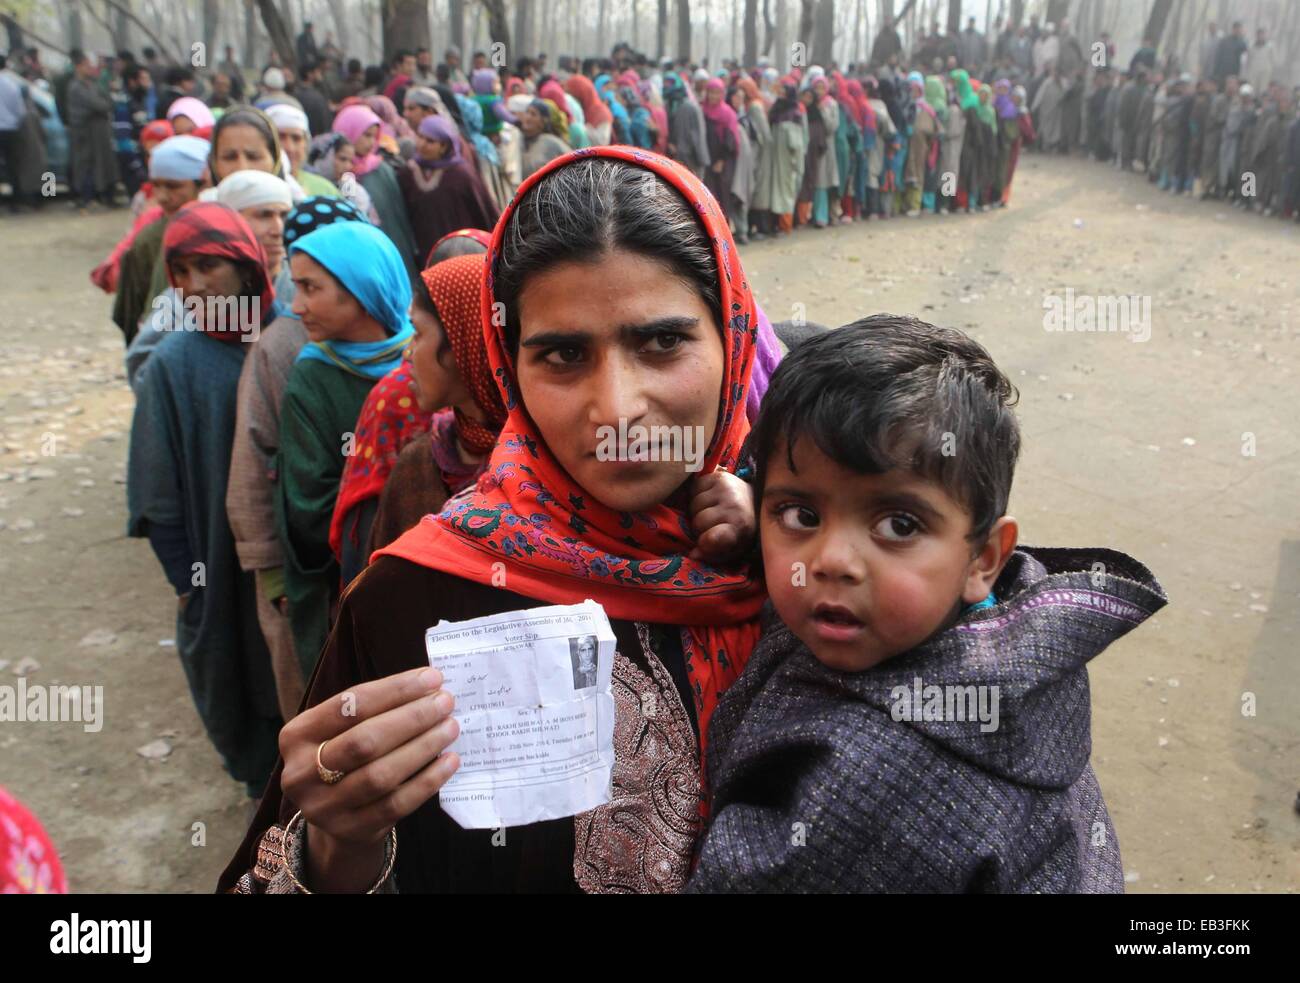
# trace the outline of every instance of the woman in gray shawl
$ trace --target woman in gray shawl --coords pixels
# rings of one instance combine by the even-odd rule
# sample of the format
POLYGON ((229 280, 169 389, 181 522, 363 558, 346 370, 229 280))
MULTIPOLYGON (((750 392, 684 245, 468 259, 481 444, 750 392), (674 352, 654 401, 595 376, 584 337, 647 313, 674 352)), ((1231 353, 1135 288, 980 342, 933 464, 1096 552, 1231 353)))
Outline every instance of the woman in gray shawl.
POLYGON ((111 207, 114 203, 113 196, 118 177, 118 168, 112 135, 113 104, 110 95, 98 85, 96 64, 84 52, 73 51, 74 75, 69 85, 67 98, 69 131, 72 154, 71 180, 82 207, 89 206, 92 197, 111 207))

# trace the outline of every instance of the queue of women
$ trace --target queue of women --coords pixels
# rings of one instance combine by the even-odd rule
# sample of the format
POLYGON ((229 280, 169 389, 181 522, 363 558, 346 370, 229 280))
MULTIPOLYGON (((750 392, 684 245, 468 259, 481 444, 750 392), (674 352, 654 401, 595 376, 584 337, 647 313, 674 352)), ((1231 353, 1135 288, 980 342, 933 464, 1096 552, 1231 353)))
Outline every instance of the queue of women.
POLYGON ((684 884, 699 828, 698 775, 709 714, 756 644, 763 588, 752 572, 712 568, 692 541, 692 504, 724 507, 720 493, 668 461, 621 472, 596 461, 586 443, 590 420, 658 415, 709 434, 703 474, 731 470, 783 346, 751 296, 733 244, 806 226, 1004 204, 1022 140, 1033 137, 1022 94, 966 75, 854 77, 816 69, 718 76, 627 72, 523 80, 475 70, 466 86, 407 87, 401 108, 355 97, 339 108, 330 133, 312 134, 304 111, 286 102, 211 111, 187 98, 142 133, 150 180, 135 197, 133 226, 92 278, 111 294, 135 398, 127 481, 130 535, 147 538, 177 598, 177 648, 200 717, 227 770, 261 806, 220 887, 238 891, 495 890, 672 890, 684 884), (619 808, 510 830, 506 843, 458 827, 438 810, 436 792, 455 768, 453 699, 424 660, 423 632, 437 621, 598 598, 611 619, 625 668, 618 711, 650 698, 665 706, 655 742, 619 755, 619 808), (667 323, 676 324, 629 348, 621 325, 667 323), (664 567, 709 591, 675 590, 649 573, 664 567), (648 793, 656 780, 688 790, 675 802, 648 793), (690 346, 691 356, 666 360, 644 346, 690 346), (503 587, 485 557, 506 563, 503 587), (560 324, 574 337, 543 343, 560 324))

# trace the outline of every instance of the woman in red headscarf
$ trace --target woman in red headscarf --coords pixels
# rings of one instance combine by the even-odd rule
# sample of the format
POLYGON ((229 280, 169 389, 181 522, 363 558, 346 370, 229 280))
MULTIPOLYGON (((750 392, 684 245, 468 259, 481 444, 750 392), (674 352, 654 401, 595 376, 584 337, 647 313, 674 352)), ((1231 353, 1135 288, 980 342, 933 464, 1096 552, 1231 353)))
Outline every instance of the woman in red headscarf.
POLYGON ((747 430, 745 403, 755 351, 756 309, 724 215, 698 179, 673 161, 627 146, 581 150, 549 163, 523 183, 495 229, 480 304, 487 354, 508 417, 479 482, 380 552, 345 595, 337 623, 309 688, 307 707, 281 734, 286 757, 220 887, 240 891, 493 891, 672 891, 683 885, 701 826, 700 742, 720 693, 737 678, 756 642, 764 590, 748 568, 721 570, 693 557, 691 477, 734 468, 747 430), (460 763, 448 747, 459 732, 437 672, 429 670, 423 636, 432 624, 588 598, 603 604, 618 644, 613 669, 615 763, 612 802, 577 816, 513 827, 507 836, 462 828, 440 809, 435 795, 460 763), (607 438, 620 423, 674 428, 697 451, 646 462, 607 438))
POLYGON ((591 146, 603 146, 609 144, 611 137, 612 115, 609 109, 598 95, 592 82, 584 75, 574 74, 564 81, 564 89, 580 103, 584 116, 584 123, 588 141, 591 146))
MULTIPOLYGON (((706 135, 711 162, 705 173, 705 183, 722 207, 729 222, 733 217, 732 186, 741 149, 741 132, 736 111, 725 101, 726 87, 721 78, 711 78, 705 85, 701 110, 704 116, 706 135)), ((747 230, 740 230, 742 240, 747 241, 747 230)))
POLYGON ((420 409, 436 409, 428 431, 410 443, 399 458, 384 488, 371 534, 371 549, 386 547, 427 515, 441 510, 446 499, 476 481, 483 472, 507 414, 492 374, 484 341, 480 309, 485 260, 482 255, 458 255, 423 271, 424 291, 418 293, 412 316, 418 334, 408 349, 408 363, 420 409))
POLYGON ((260 796, 276 759, 276 739, 281 723, 270 658, 258 622, 253 574, 241 571, 226 510, 226 493, 236 417, 237 386, 243 362, 268 316, 274 297, 261 245, 242 215, 219 203, 197 202, 182 208, 169 222, 162 242, 168 281, 183 297, 184 324, 165 334, 138 375, 127 467, 128 535, 148 539, 177 598, 176 646, 200 716, 231 777, 245 784, 249 796, 260 796))

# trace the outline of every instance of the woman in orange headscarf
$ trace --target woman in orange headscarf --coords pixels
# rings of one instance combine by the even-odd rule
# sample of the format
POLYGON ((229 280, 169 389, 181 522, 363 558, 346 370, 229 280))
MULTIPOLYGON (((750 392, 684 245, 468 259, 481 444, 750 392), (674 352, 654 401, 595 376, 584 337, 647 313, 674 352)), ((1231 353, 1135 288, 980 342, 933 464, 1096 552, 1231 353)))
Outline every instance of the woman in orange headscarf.
POLYGON ((549 163, 523 183, 495 229, 480 301, 487 354, 507 417, 480 480, 380 553, 349 589, 301 713, 280 735, 285 754, 246 840, 220 881, 226 891, 367 891, 467 891, 677 890, 684 882, 702 825, 701 739, 719 695, 739 676, 756 642, 764 590, 748 568, 721 570, 691 556, 695 543, 688 511, 693 475, 734 468, 748 428, 745 404, 755 352, 757 311, 724 216, 698 179, 675 162, 627 146, 581 150, 549 163), (458 733, 450 694, 437 694, 441 675, 428 669, 423 636, 432 624, 587 598, 602 604, 617 640, 613 671, 616 759, 611 802, 573 817, 513 827, 504 843, 489 830, 464 830, 439 808, 434 796, 460 763, 447 749, 458 733), (630 425, 674 428, 682 453, 647 462, 609 435, 630 425), (657 707, 647 736, 647 704, 657 707))

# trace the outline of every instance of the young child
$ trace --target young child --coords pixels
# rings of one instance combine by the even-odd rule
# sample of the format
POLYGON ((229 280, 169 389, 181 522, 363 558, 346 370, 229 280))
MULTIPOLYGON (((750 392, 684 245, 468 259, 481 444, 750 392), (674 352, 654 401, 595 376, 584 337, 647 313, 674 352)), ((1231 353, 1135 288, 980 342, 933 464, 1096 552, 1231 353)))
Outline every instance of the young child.
POLYGON ((1017 548, 1018 524, 1006 512, 1020 439, 1013 411, 1014 389, 982 347, 962 334, 905 317, 879 314, 807 341, 786 356, 773 378, 751 437, 759 539, 771 603, 761 643, 712 716, 707 751, 711 822, 688 891, 1021 892, 1123 892, 1119 846, 1090 763, 1090 706, 1086 662, 1167 603, 1149 570, 1113 550, 1017 548))

